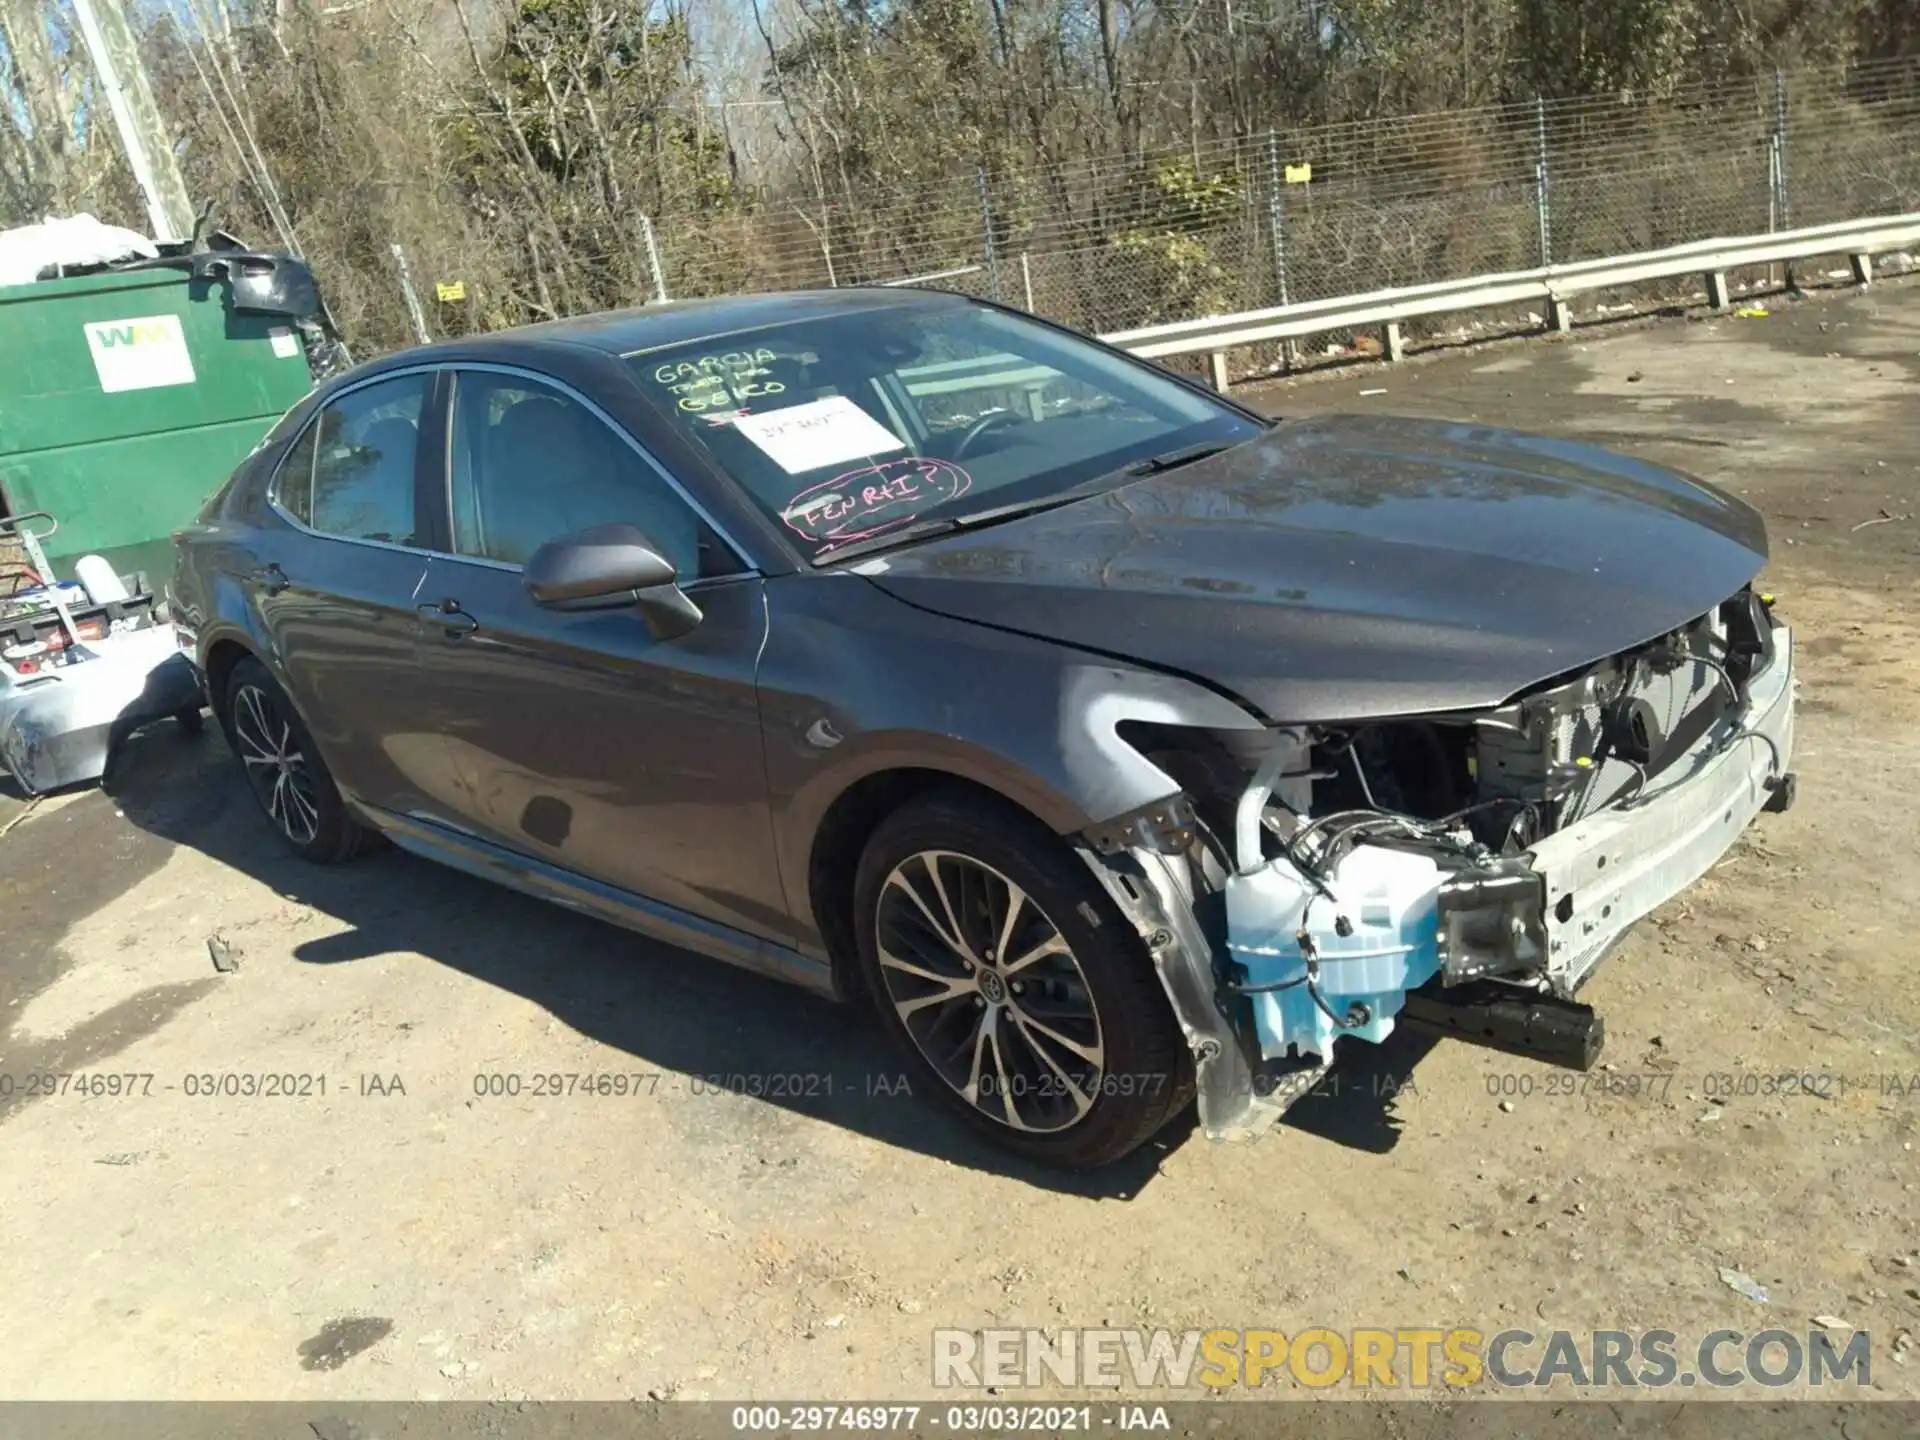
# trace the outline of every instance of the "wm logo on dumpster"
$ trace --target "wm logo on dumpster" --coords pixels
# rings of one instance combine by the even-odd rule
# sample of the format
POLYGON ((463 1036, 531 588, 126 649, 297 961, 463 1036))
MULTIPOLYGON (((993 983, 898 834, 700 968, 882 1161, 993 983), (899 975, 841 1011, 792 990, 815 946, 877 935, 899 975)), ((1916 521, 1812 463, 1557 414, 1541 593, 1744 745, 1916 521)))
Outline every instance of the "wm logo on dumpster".
POLYGON ((179 317, 173 314, 86 323, 84 329, 102 391, 115 392, 195 383, 196 376, 179 317))

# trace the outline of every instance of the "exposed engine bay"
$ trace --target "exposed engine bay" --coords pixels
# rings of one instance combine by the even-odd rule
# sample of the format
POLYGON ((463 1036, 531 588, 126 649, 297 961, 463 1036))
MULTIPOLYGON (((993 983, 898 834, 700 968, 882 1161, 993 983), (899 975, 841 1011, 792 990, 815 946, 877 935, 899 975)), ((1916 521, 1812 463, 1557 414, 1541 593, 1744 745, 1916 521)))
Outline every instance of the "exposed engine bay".
POLYGON ((1747 588, 1676 631, 1535 687, 1494 709, 1364 723, 1225 732, 1123 721, 1119 735, 1181 786, 1180 796, 1088 834, 1094 850, 1109 857, 1149 851, 1167 863, 1163 878, 1147 877, 1165 916, 1177 886, 1209 955, 1212 1017, 1198 1014, 1195 977, 1170 975, 1179 924, 1157 928, 1155 958, 1203 1067, 1231 1041, 1246 1062, 1246 1093, 1211 1106, 1202 1074, 1202 1119, 1211 1133, 1243 1127, 1229 1112, 1265 1098, 1274 1114, 1327 1070, 1339 1040, 1381 1042, 1400 1022, 1583 1070, 1598 1058, 1604 1028, 1574 993, 1634 921, 1703 874, 1760 808, 1783 809, 1793 800, 1791 632, 1773 620, 1771 602, 1747 588))

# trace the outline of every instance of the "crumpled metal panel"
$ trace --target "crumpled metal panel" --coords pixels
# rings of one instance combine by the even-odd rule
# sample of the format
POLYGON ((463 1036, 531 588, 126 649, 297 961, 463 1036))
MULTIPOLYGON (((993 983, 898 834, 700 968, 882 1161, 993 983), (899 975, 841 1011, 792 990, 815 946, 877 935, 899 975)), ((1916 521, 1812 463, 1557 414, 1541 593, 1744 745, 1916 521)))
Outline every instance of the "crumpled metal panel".
POLYGON ((1327 1065, 1307 1065, 1278 1079, 1258 1068, 1235 1025, 1228 1000, 1220 990, 1212 947, 1195 914, 1182 860, 1135 847, 1117 856, 1098 856, 1083 848, 1080 854, 1143 939, 1193 1057, 1200 1127, 1211 1140, 1246 1140, 1263 1133, 1326 1073, 1327 1065))

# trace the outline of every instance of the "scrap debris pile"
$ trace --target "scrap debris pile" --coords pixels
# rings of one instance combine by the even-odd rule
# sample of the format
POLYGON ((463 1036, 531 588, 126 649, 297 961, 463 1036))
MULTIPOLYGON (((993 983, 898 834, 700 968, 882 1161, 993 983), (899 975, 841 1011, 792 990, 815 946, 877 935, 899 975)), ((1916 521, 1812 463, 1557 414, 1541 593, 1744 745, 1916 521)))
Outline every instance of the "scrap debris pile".
POLYGON ((145 722, 170 715, 191 730, 202 724, 198 679, 178 645, 172 625, 156 615, 155 598, 142 575, 123 577, 98 556, 85 556, 76 564, 77 581, 55 581, 41 544, 58 526, 44 511, 0 519, 7 547, 0 565, 0 617, 0 759, 29 796, 102 777, 117 743, 145 722))

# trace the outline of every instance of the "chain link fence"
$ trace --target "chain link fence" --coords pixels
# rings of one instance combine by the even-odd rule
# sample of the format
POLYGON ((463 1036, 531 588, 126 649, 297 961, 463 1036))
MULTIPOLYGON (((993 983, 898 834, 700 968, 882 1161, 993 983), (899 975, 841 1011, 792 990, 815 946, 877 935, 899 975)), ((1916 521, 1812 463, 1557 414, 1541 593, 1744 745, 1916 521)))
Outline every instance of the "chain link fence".
MULTIPOLYGON (((1837 70, 1769 75, 1702 86, 1655 101, 1586 97, 1267 132, 1108 161, 947 180, 923 188, 871 194, 856 205, 788 201, 724 215, 651 216, 647 264, 654 294, 672 296, 881 283, 924 283, 995 298, 1093 333, 1228 312, 1920 208, 1920 57, 1837 70)), ((1320 349, 1356 339, 1338 335, 1315 340, 1320 349)))

